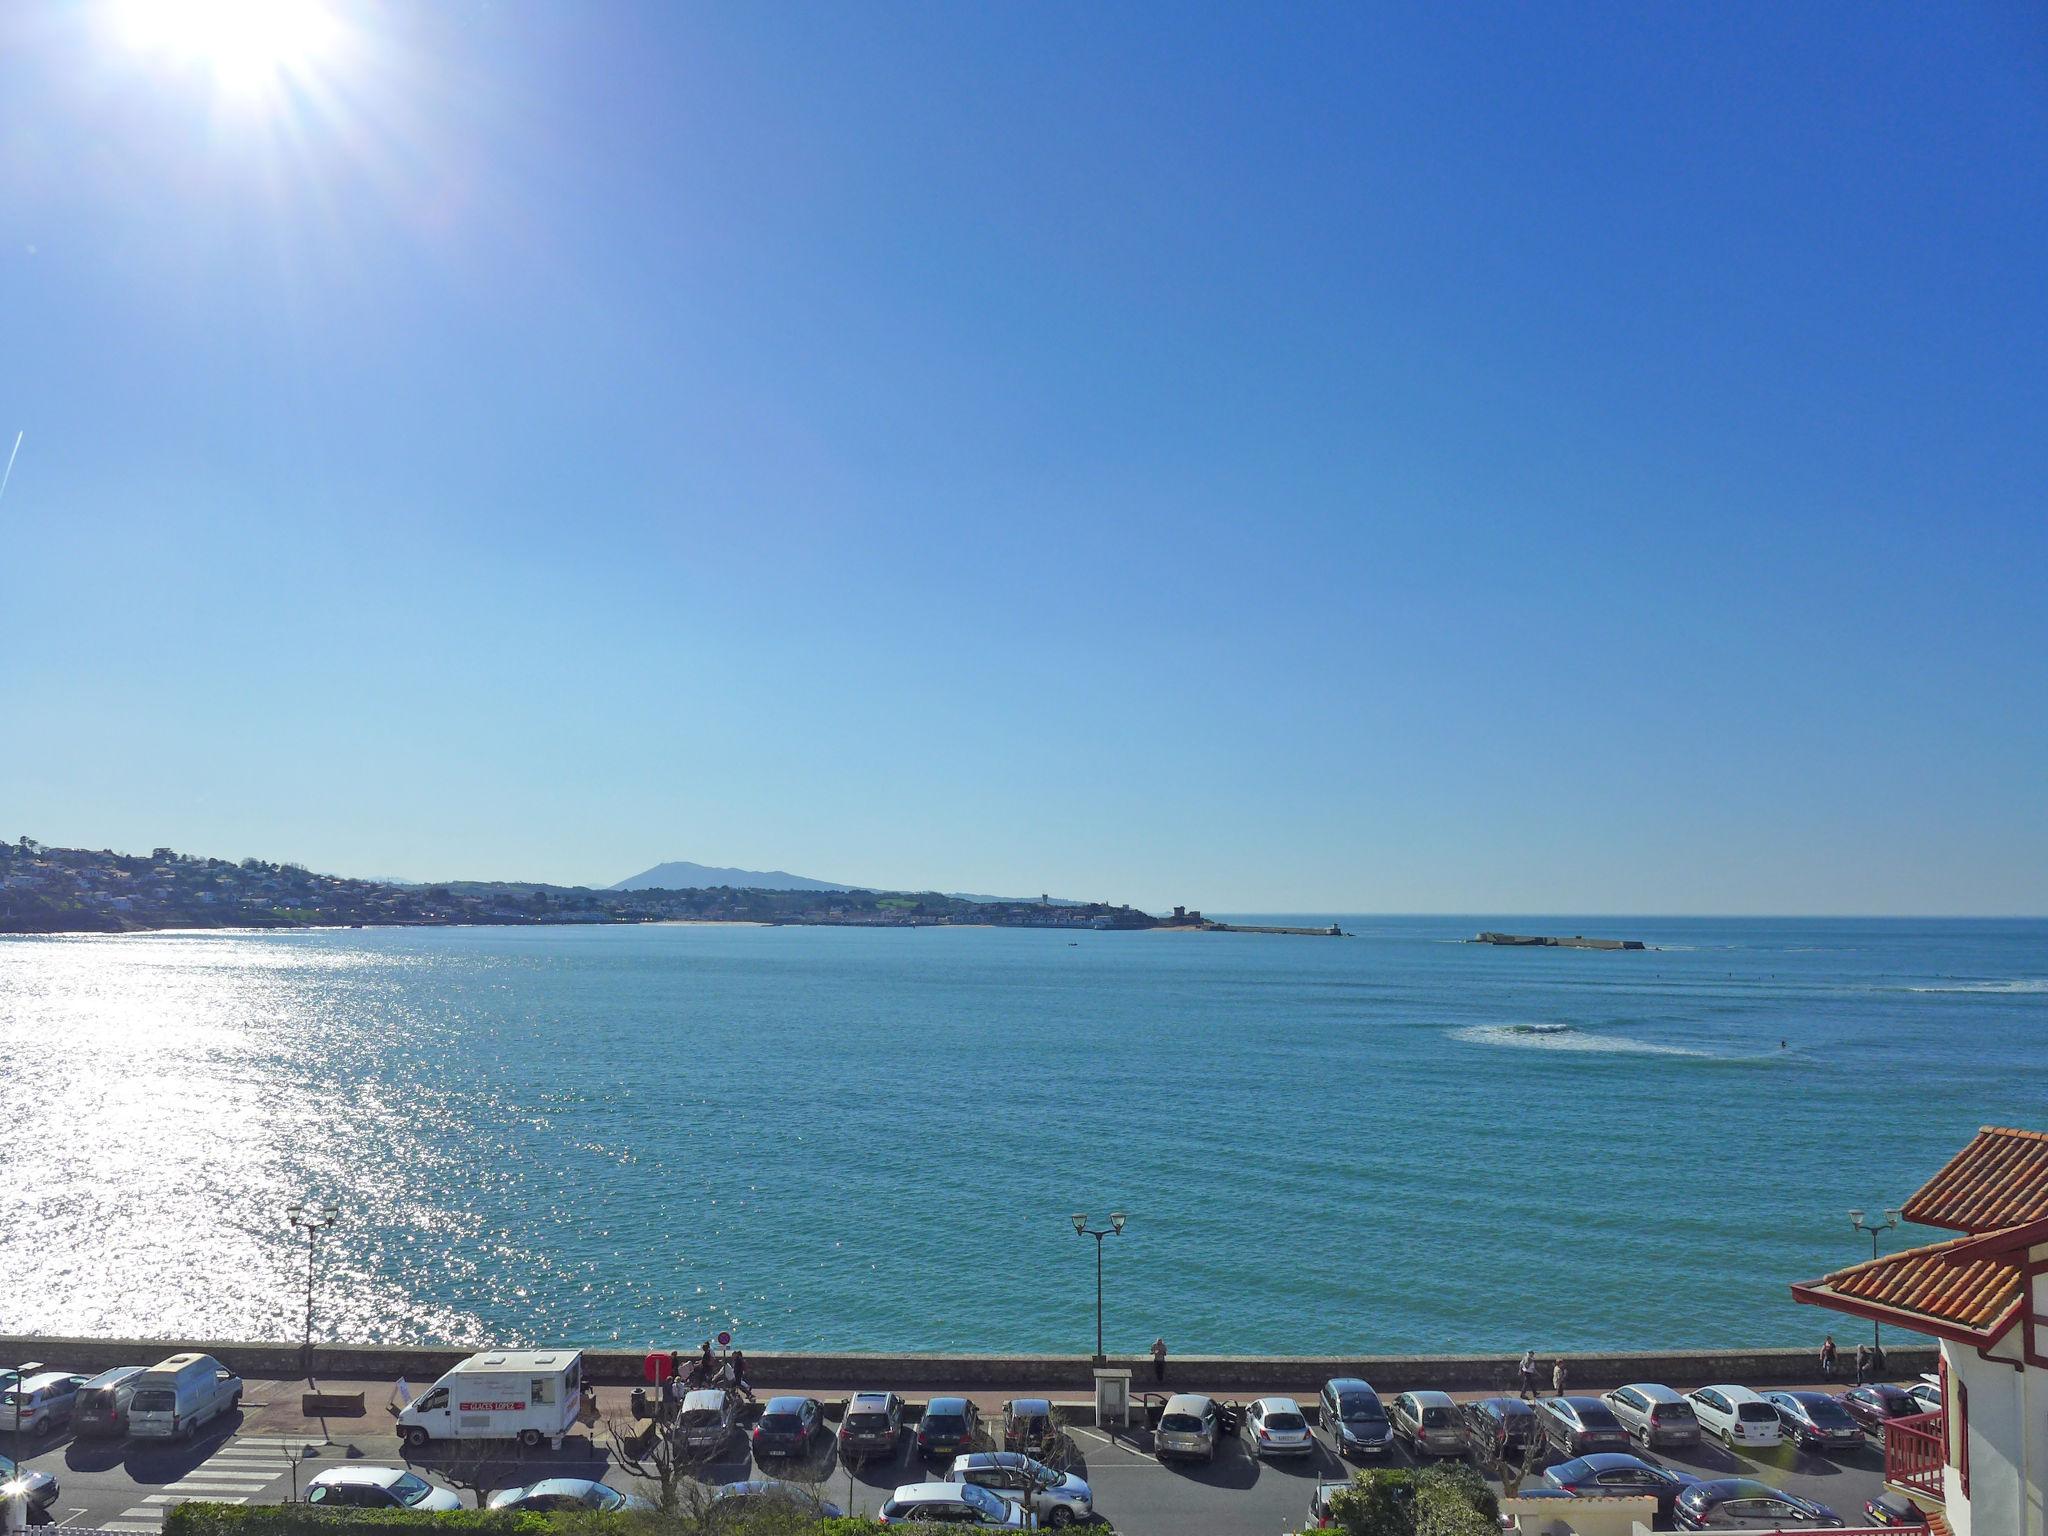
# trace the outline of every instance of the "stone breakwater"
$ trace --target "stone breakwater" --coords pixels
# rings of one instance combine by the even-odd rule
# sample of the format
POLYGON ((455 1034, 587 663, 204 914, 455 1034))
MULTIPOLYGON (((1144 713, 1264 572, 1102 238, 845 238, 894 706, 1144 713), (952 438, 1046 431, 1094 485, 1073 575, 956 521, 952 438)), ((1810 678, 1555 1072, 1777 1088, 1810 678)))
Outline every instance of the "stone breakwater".
POLYGON ((1469 942, 1510 947, 1551 947, 1611 951, 1641 951, 1647 948, 1643 941, 1598 938, 1516 935, 1492 931, 1482 931, 1469 942))
MULTIPOLYGON (((1093 1360, 1083 1355, 817 1354, 748 1352, 749 1379, 760 1385, 799 1385, 808 1389, 920 1391, 939 1388, 1093 1393, 1093 1360)), ((1213 1391, 1286 1390, 1311 1393, 1330 1376, 1361 1375, 1382 1392, 1429 1389, 1470 1392, 1513 1388, 1517 1357, 1504 1355, 1403 1355, 1303 1356, 1171 1355, 1167 1382, 1213 1391)), ((1760 1387, 1809 1384, 1817 1374, 1817 1354, 1810 1348, 1576 1353, 1566 1355, 1571 1387, 1590 1391, 1649 1380, 1680 1388, 1725 1381, 1760 1387)), ((181 1351, 208 1352, 245 1377, 286 1379, 303 1374, 303 1349, 296 1343, 191 1339, 123 1339, 0 1336, 0 1360, 37 1360, 56 1368, 90 1373, 120 1365, 149 1363, 181 1351)), ((430 1381, 477 1348, 318 1343, 312 1347, 312 1374, 336 1379, 430 1381)), ((601 1385, 640 1383, 646 1349, 589 1348, 584 1351, 588 1378, 601 1385)), ((1906 1379, 1936 1369, 1933 1347, 1903 1346, 1887 1350, 1887 1378, 1906 1379)), ((1148 1355, 1112 1356, 1109 1365, 1132 1370, 1136 1388, 1150 1384, 1153 1367, 1148 1355)), ((1539 1351, 1544 1383, 1556 1355, 1539 1351)), ((691 1354, 699 1340, 676 1340, 673 1347, 691 1354)))

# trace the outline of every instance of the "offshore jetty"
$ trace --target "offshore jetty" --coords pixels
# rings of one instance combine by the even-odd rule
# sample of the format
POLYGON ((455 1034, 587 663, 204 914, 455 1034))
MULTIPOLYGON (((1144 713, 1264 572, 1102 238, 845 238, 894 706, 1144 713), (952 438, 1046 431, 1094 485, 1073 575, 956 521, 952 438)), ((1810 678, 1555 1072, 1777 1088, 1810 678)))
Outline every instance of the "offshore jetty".
POLYGON ((1643 950, 1647 947, 1642 941, 1598 938, 1518 935, 1483 930, 1468 942, 1504 946, 1539 947, 1558 947, 1595 950, 1643 950))

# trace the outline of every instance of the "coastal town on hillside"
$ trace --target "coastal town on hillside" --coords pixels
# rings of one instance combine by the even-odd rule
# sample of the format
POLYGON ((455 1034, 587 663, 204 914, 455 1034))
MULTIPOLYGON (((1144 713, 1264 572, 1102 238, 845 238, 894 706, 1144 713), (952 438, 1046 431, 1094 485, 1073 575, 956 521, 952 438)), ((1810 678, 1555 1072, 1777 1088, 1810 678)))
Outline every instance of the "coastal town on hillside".
POLYGON ((1223 927, 1181 907, 1164 919, 1122 904, 974 900, 940 894, 856 890, 808 891, 735 888, 608 890, 513 882, 396 883, 318 874, 298 864, 203 857, 159 846, 146 855, 51 847, 26 836, 0 844, 0 933, 116 932, 173 928, 257 928, 644 923, 682 921, 894 927, 981 925, 1092 930, 1223 927))

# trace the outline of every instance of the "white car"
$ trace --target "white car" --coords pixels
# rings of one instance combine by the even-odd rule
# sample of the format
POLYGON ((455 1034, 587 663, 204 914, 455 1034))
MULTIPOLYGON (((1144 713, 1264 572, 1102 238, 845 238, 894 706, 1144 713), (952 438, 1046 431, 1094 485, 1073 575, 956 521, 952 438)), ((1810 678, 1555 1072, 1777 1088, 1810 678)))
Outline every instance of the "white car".
POLYGON ((1739 1445, 1760 1448, 1776 1447, 1781 1441, 1782 1427, 1777 1410, 1754 1391, 1743 1386, 1722 1384, 1700 1388, 1686 1395, 1705 1435, 1718 1438, 1731 1450, 1739 1445))
POLYGON ((1939 1377, 1923 1375, 1915 1385, 1908 1389, 1908 1394, 1927 1411, 1939 1411, 1943 1405, 1943 1396, 1939 1377))
POLYGON ((933 1482, 900 1486, 879 1512, 878 1524, 936 1524, 973 1526, 988 1529, 1025 1530, 1036 1524, 1020 1506, 974 1483, 933 1482))
POLYGON ((1246 1410, 1243 1433, 1251 1445, 1255 1456, 1308 1455, 1314 1452, 1316 1443, 1304 1415, 1295 1401, 1286 1397, 1265 1397, 1255 1400, 1246 1410))
POLYGON ((434 1486, 407 1469, 366 1466, 346 1466, 325 1471, 312 1478, 306 1489, 306 1503, 327 1509, 360 1508, 378 1509, 405 1508, 425 1512, 448 1512, 463 1508, 458 1497, 452 1491, 434 1486))

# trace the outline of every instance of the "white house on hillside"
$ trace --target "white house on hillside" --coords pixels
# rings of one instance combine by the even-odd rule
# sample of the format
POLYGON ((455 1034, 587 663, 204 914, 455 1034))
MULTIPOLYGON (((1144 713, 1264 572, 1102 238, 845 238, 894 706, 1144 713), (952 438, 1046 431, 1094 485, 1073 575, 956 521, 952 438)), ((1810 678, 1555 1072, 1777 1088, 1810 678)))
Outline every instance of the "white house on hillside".
POLYGON ((2048 1536, 2048 1133, 1987 1126, 1901 1209, 1910 1221, 1961 1233, 1956 1238, 1882 1257, 1791 1288, 1795 1299, 1934 1336, 1940 1341, 1943 1410, 1887 1425, 1885 1476, 1958 1536, 2048 1536))

